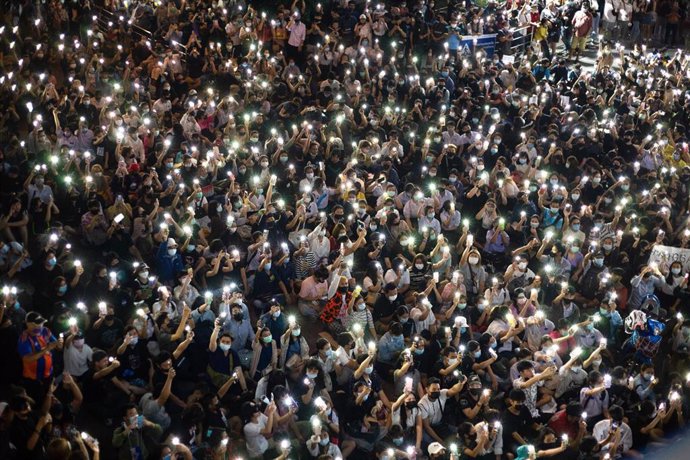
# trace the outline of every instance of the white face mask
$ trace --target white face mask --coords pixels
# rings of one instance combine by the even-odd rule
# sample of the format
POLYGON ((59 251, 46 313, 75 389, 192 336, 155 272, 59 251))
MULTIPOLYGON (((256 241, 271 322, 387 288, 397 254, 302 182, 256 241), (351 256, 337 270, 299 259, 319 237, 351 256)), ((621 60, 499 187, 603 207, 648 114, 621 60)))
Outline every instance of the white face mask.
POLYGON ((418 270, 422 270, 424 268, 424 264, 420 263, 416 263, 415 266, 418 270))
POLYGON ((479 259, 476 257, 470 257, 469 256, 468 261, 471 265, 476 265, 478 263, 479 259))

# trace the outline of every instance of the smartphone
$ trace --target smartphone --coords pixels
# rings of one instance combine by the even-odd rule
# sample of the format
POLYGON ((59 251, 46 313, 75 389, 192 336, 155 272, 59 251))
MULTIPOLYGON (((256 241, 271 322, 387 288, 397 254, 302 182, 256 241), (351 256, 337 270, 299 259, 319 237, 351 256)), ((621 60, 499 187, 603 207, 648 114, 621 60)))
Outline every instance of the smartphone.
POLYGON ((114 221, 117 225, 118 224, 123 220, 125 216, 121 213, 114 217, 114 221))
POLYGON ((412 392, 413 390, 413 380, 411 377, 407 377, 405 378, 405 382, 404 391, 407 392, 412 392))

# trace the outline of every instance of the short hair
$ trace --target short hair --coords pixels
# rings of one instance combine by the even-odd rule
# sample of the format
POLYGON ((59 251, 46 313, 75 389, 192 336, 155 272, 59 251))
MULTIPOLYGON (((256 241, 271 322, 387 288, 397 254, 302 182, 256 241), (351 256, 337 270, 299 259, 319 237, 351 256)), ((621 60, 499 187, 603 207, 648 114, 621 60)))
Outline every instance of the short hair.
POLYGON ((609 408, 609 413, 611 417, 614 422, 622 422, 624 417, 624 412, 623 408, 617 405, 613 406, 609 408))
POLYGON ((532 362, 525 360, 518 362, 516 368, 519 373, 521 373, 526 370, 535 368, 532 362))
POLYGON ((526 396, 524 392, 524 391, 517 389, 512 389, 509 394, 508 398, 512 401, 517 402, 523 402, 526 400, 526 396))

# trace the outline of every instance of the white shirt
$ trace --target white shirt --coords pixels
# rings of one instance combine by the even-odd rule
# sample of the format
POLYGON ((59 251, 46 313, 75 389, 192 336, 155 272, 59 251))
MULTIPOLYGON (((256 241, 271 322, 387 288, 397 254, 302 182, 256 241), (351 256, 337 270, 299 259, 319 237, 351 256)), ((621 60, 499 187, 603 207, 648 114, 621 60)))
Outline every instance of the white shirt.
POLYGON ((84 344, 81 350, 77 349, 73 344, 65 348, 64 355, 64 367, 66 372, 75 377, 81 377, 89 368, 88 362, 90 362, 92 357, 93 352, 90 346, 86 344, 84 344))
MULTIPOLYGON (((400 289, 405 286, 410 284, 410 279, 409 270, 405 269, 402 274, 396 288, 400 289)), ((385 283, 390 283, 394 282, 397 278, 397 273, 392 269, 388 269, 384 276, 385 283)))
MULTIPOLYGON (((595 424, 593 431, 593 435, 599 443, 608 437, 609 431, 610 433, 611 420, 605 419, 595 424)), ((621 441, 622 452, 625 452, 631 449, 633 442, 633 437, 631 429, 626 423, 622 423, 621 428, 620 426, 622 436, 621 441)), ((608 452, 609 445, 607 444, 602 448, 602 452, 608 452)), ((621 452, 612 453, 613 457, 617 458, 621 456, 621 452)))
POLYGON ((258 421, 255 423, 249 423, 244 426, 244 431, 247 450, 250 457, 260 457, 268 449, 269 445, 268 440, 260 433, 266 426, 268 418, 265 414, 260 413, 258 421))
POLYGON ((430 425, 438 425, 442 420, 443 410, 445 407, 448 396, 447 395, 448 389, 441 389, 439 398, 435 401, 430 401, 428 394, 422 397, 418 404, 419 411, 421 418, 429 421, 430 425))

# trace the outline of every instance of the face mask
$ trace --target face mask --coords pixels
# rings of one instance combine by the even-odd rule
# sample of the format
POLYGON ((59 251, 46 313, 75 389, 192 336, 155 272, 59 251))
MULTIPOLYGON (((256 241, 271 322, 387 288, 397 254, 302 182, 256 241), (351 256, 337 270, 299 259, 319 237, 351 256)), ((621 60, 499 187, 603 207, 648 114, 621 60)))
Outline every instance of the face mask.
POLYGON ((14 304, 14 308, 15 310, 19 310, 20 308, 20 302, 16 301, 14 304))
POLYGON ((479 259, 476 257, 470 257, 469 256, 468 261, 471 265, 476 265, 478 263, 479 259))
POLYGON ((533 228, 538 228, 540 224, 538 223, 540 222, 530 222, 530 227, 533 228))
POLYGON ((67 291, 67 285, 63 285, 58 288, 58 292, 61 294, 65 294, 67 291))
POLYGON ((49 267, 53 267, 55 266, 57 262, 56 258, 51 258, 47 260, 49 267))
POLYGON ((365 374, 369 375, 374 371, 373 366, 370 366, 364 369, 365 374))
POLYGON ((424 268, 424 264, 421 264, 417 263, 416 265, 415 263, 415 268, 418 270, 422 270, 424 268))
POLYGON ((323 438, 319 440, 319 444, 322 446, 325 446, 329 444, 330 442, 329 438, 323 438))
POLYGON ((244 313, 240 312, 241 313, 236 313, 232 315, 233 319, 234 319, 237 321, 242 321, 244 317, 244 313))
POLYGON ((478 352, 474 352, 473 355, 475 359, 480 358, 481 354, 481 351, 476 351, 478 352))
POLYGON ((450 175, 449 180, 451 183, 455 183, 457 181, 457 177, 455 176, 451 176, 450 175))
POLYGON ((603 244, 602 247, 605 251, 611 251, 613 247, 613 245, 611 244, 603 244))
POLYGON ((149 275, 149 272, 147 271, 143 271, 139 273, 139 278, 143 279, 147 279, 149 275))
POLYGON ((424 348, 415 348, 414 350, 414 354, 417 355, 422 355, 420 354, 424 353, 424 348))
POLYGON ((273 318, 277 318, 280 317, 281 313, 281 311, 276 311, 278 312, 274 312, 272 315, 273 318))
POLYGON ((678 275, 681 271, 681 269, 679 268, 672 268, 671 271, 673 275, 678 275))
POLYGON ((627 192, 629 190, 630 186, 627 184, 620 185, 622 190, 627 192))
POLYGON ((435 217, 435 213, 431 213, 427 214, 428 219, 433 219, 435 217))
POLYGON ((272 264, 271 263, 268 263, 264 264, 264 268, 267 272, 268 271, 271 269, 272 264))
POLYGON ((429 398, 433 400, 437 400, 440 396, 441 392, 439 391, 434 391, 429 393, 429 398))
POLYGON ((266 337, 263 337, 262 339, 264 343, 271 343, 272 341, 272 336, 270 335, 266 337))
POLYGON ((598 258, 593 260, 594 265, 598 267, 602 267, 604 263, 604 259, 600 258, 598 258))
POLYGON ((593 360, 592 363, 593 365, 597 366, 597 367, 601 365, 602 363, 601 359, 597 359, 599 360, 593 360))
POLYGON ((599 177, 594 177, 592 180, 593 183, 595 184, 599 184, 601 182, 601 178, 599 177))
POLYGON ((306 178, 310 180, 312 180, 314 177, 314 173, 306 173, 306 178))
POLYGON ((171 248, 169 249, 168 250, 168 255, 171 256, 175 256, 177 252, 177 248, 171 248))
POLYGON ((231 344, 221 343, 219 345, 220 349, 224 352, 226 352, 231 349, 231 344))
POLYGON ((311 373, 307 372, 306 375, 309 379, 313 380, 317 378, 318 377, 318 373, 311 373))
POLYGON ((400 437, 402 438, 393 438, 392 440, 395 446, 401 446, 403 444, 404 440, 404 438, 400 437))
POLYGON ((577 232, 580 231, 580 224, 573 224, 571 227, 573 231, 577 232))
POLYGON ((579 200, 580 196, 579 194, 571 194, 571 197, 573 201, 575 201, 579 200))
POLYGON ((139 338, 138 336, 134 337, 133 337, 130 342, 130 346, 134 346, 137 345, 139 338))
POLYGON ((500 138, 495 138, 494 140, 496 144, 500 145, 502 141, 502 139, 500 138))
POLYGON ((518 264, 518 266, 519 270, 524 271, 527 267, 528 264, 523 262, 522 262, 518 264))
POLYGON ((377 228, 377 225, 373 224, 371 226, 370 224, 370 229, 372 232, 377 230, 378 226, 377 228))
POLYGON ((397 293, 396 295, 388 296, 388 300, 392 302, 396 300, 397 298, 397 293))
POLYGON ((643 379, 647 381, 651 381, 653 376, 652 374, 643 374, 643 379))
POLYGON ((325 351, 325 354, 327 358, 332 358, 334 355, 334 351, 331 349, 329 349, 325 351))
POLYGON ((82 348, 84 346, 85 340, 83 339, 75 339, 73 342, 74 346, 78 348, 82 348))
POLYGON ((578 253, 580 250, 580 248, 576 246, 572 246, 574 247, 571 247, 571 252, 576 253, 578 253))
POLYGON ((301 330, 299 329, 295 329, 291 332, 292 336, 296 337, 300 336, 301 332, 301 330))
POLYGON ((492 349, 496 349, 497 347, 497 342, 492 342, 490 346, 492 349))
POLYGON ((357 309, 360 311, 364 311, 366 307, 366 305, 365 303, 361 303, 357 305, 357 309))
POLYGON ((465 309, 467 307, 467 303, 459 303, 458 306, 461 309, 465 309))
POLYGON ((448 361, 448 365, 450 366, 455 365, 458 361, 458 359, 456 358, 449 358, 448 361))

